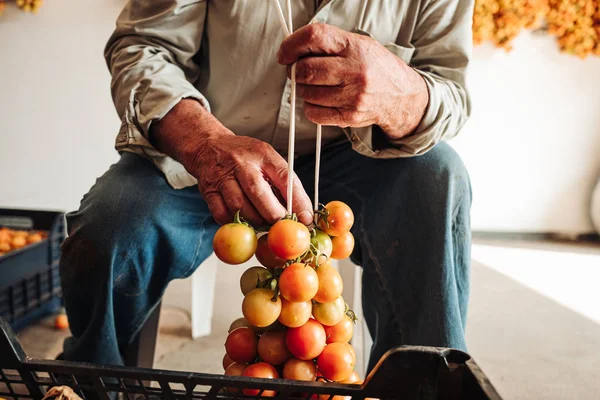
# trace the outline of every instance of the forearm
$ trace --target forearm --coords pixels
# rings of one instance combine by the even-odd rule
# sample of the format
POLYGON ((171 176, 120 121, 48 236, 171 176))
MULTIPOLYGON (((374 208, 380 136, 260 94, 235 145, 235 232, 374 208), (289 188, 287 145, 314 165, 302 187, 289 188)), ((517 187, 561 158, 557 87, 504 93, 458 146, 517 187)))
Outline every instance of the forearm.
POLYGON ((150 138, 154 146, 160 151, 168 155, 179 162, 189 171, 194 167, 197 155, 210 139, 224 135, 234 135, 231 131, 226 128, 196 100, 190 99, 184 99, 174 107, 159 121, 151 125, 150 132, 150 138))

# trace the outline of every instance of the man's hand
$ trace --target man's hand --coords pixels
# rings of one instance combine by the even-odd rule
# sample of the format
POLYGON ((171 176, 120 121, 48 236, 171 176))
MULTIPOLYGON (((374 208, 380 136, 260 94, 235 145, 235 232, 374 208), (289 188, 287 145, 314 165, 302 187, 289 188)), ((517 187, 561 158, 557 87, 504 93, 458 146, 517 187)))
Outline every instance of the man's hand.
MULTIPOLYGON (((232 222, 235 211, 240 210, 243 217, 255 224, 273 223, 286 215, 286 210, 273 192, 272 187, 276 188, 285 198, 287 194, 288 164, 268 143, 253 138, 235 135, 218 121, 195 100, 183 100, 151 129, 152 138, 159 149, 182 163, 189 173, 196 177, 199 189, 216 221, 221 224, 232 222)), ((312 208, 310 199, 305 192, 299 179, 295 176, 293 190, 293 209, 301 222, 307 225, 312 222, 312 208)))
POLYGON ((419 74, 375 40, 366 36, 350 33, 333 26, 322 24, 310 24, 300 29, 284 40, 278 54, 278 63, 288 66, 288 76, 293 62, 297 62, 297 94, 304 99, 304 111, 307 118, 314 123, 344 127, 363 127, 373 125, 379 125, 390 139, 398 139, 408 135, 414 131, 422 119, 429 100, 426 84, 419 74))

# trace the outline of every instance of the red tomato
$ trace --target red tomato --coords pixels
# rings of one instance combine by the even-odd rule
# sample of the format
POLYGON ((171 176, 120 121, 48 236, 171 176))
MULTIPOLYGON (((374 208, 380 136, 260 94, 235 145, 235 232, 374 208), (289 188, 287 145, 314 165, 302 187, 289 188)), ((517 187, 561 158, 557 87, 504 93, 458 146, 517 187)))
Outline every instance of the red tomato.
POLYGON ((332 240, 333 249, 330 258, 340 260, 348 258, 352 253, 354 249, 355 241, 353 236, 351 232, 348 232, 340 236, 334 237, 332 240))
POLYGON ((295 263, 285 268, 279 279, 279 287, 281 295, 288 301, 297 302, 301 302, 310 301, 316 294, 319 288, 318 276, 314 269, 309 264, 295 263))
POLYGON ((312 381, 316 381, 316 368, 314 362, 311 360, 301 360, 292 356, 285 364, 283 370, 283 378, 291 380, 312 381))
POLYGON ((285 260, 274 255, 270 249, 268 243, 268 234, 265 234, 259 237, 255 255, 258 261, 264 266, 270 269, 273 269, 283 267, 286 261, 285 260))
POLYGON ((328 263, 316 267, 316 271, 319 285, 318 290, 314 297, 314 300, 321 303, 327 303, 335 300, 342 295, 343 289, 343 281, 338 271, 328 263))
POLYGON ((233 265, 241 264, 249 260, 255 253, 257 246, 257 238, 253 229, 246 225, 239 223, 232 223, 221 226, 213 238, 213 249, 217 257, 225 263, 233 265))
POLYGON ((325 332, 326 330, 327 342, 328 344, 333 342, 348 343, 352 338, 354 331, 354 324, 350 317, 345 315, 340 322, 332 326, 324 326, 325 332))
POLYGON ((317 359, 317 366, 321 374, 327 379, 338 382, 348 379, 355 367, 355 359, 346 345, 342 343, 332 343, 327 345, 317 359))
MULTIPOLYGON (((280 377, 276 369, 271 365, 267 363, 263 362, 258 363, 247 366, 243 372, 243 376, 250 377, 259 378, 276 379, 280 377)), ((244 395, 249 396, 258 396, 261 390, 255 389, 243 389, 242 391, 244 395)), ((274 397, 276 394, 276 392, 271 390, 266 390, 261 393, 261 397, 274 397)))
POLYGON ((287 330, 286 343, 291 353, 297 358, 304 360, 310 360, 315 358, 321 353, 325 346, 326 342, 326 337, 324 328, 320 323, 313 319, 309 319, 303 326, 296 328, 290 328, 287 330))
POLYGON ((252 325, 259 328, 267 327, 275 322, 278 318, 281 312, 281 301, 278 295, 273 302, 274 292, 268 289, 262 288, 256 288, 246 295, 242 304, 242 311, 244 316, 248 321, 252 325))
POLYGON ((326 216, 320 216, 318 220, 318 225, 320 229, 331 236, 340 236, 350 231, 351 228, 354 222, 354 215, 349 206, 342 202, 338 201, 332 201, 325 206, 326 216))
POLYGON ((310 232, 306 226, 293 220, 286 219, 279 221, 272 226, 268 234, 268 246, 274 255, 285 260, 293 260, 304 254, 310 248, 310 232))
POLYGON ((332 302, 328 303, 321 303, 315 302, 313 305, 313 315, 315 319, 323 325, 328 326, 333 326, 340 322, 345 315, 346 309, 346 305, 344 300, 341 296, 332 302))
POLYGON ((252 329, 245 327, 241 327, 232 331, 228 336, 225 343, 225 346, 227 354, 233 361, 240 363, 248 363, 254 361, 257 355, 257 338, 255 333, 252 329))
POLYGON ((226 353, 223 358, 222 365, 224 370, 228 370, 227 369, 230 365, 234 363, 234 361, 230 358, 228 354, 226 353))
POLYGON ((290 302, 283 298, 281 299, 282 305, 282 309, 278 321, 285 326, 290 328, 294 328, 302 326, 309 320, 312 313, 312 305, 311 301, 301 302, 290 302))
POLYGON ((261 360, 275 366, 282 365, 292 356, 287 347, 285 337, 285 331, 267 331, 262 335, 258 341, 258 354, 261 360))

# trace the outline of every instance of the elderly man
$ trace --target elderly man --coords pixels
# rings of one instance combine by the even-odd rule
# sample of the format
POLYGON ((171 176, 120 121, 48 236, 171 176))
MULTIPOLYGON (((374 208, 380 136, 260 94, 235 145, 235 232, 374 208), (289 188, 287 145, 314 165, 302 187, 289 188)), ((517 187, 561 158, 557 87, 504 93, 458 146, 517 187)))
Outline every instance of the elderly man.
POLYGON ((457 134, 469 115, 469 99, 465 87, 465 71, 470 57, 472 0, 292 0, 295 32, 285 40, 274 0, 131 0, 120 16, 104 53, 112 75, 112 95, 122 123, 115 145, 122 158, 104 174, 84 197, 79 210, 67 216, 69 236, 62 249, 61 272, 64 298, 73 336, 65 341, 64 359, 109 364, 122 364, 122 352, 146 320, 171 280, 189 276, 211 254, 213 233, 238 210, 253 223, 272 223, 286 214, 272 187, 286 194, 290 66, 297 61, 298 102, 293 209, 303 224, 311 223, 316 124, 323 124, 323 147, 320 186, 322 201, 342 200, 357 214, 353 233, 358 244, 352 259, 363 267, 362 293, 365 318, 374 341, 370 367, 390 348, 401 344, 444 346, 465 349, 464 333, 469 287, 471 192, 467 173, 457 154, 443 141, 457 134))

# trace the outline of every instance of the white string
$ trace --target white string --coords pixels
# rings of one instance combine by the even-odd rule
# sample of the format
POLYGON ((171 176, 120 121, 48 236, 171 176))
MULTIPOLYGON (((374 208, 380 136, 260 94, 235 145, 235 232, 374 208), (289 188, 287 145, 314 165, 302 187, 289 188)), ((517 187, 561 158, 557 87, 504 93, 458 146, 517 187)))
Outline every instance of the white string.
MULTIPOLYGON (((288 176, 287 199, 287 210, 288 214, 292 215, 293 191, 294 163, 295 143, 295 128, 296 106, 296 63, 293 63, 291 70, 291 85, 289 127, 288 160, 288 176)), ((293 33, 293 24, 291 0, 286 0, 289 33, 293 33)))
POLYGON ((319 184, 320 166, 321 150, 321 146, 322 128, 321 124, 317 124, 316 145, 315 158, 316 156, 315 164, 314 197, 314 206, 316 212, 319 207, 319 184))
MULTIPOLYGON (((288 215, 292 213, 293 180, 294 172, 295 122, 296 100, 296 63, 293 63, 291 71, 290 117, 288 153, 288 176, 287 199, 287 209, 288 215)), ((322 131, 322 126, 317 123, 316 146, 315 180, 314 197, 314 206, 317 211, 319 202, 319 186, 320 164, 321 153, 322 131)), ((290 35, 293 31, 293 22, 292 15, 291 0, 286 0, 287 16, 287 24, 279 0, 273 0, 276 6, 278 17, 281 25, 286 37, 290 35)))
POLYGON ((279 0, 273 0, 276 5, 276 8, 278 12, 278 15, 281 25, 286 37, 290 35, 290 31, 288 28, 283 11, 279 2, 279 0))

